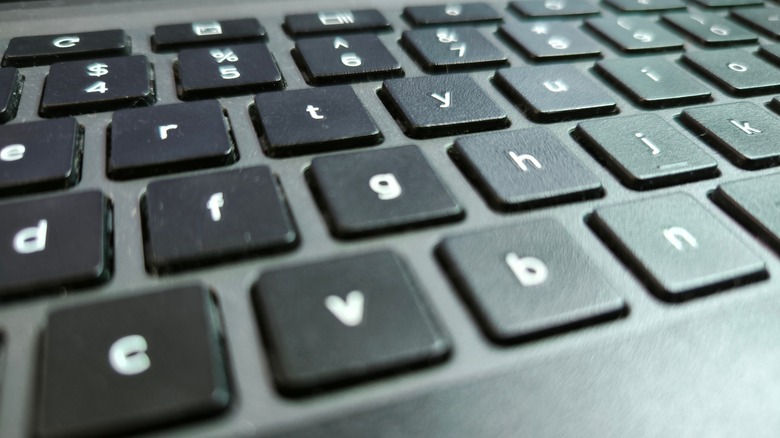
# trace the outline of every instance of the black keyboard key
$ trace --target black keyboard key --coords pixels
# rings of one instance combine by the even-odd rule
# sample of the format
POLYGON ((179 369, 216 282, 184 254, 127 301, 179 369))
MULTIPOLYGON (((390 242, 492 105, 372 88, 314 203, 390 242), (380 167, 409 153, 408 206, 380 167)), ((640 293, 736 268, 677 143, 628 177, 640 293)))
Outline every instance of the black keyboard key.
POLYGON ((78 182, 80 174, 80 165, 83 142, 83 128, 72 117, 59 119, 13 124, 0 127, 0 195, 11 195, 49 189, 70 187, 78 182))
POLYGON ((40 106, 40 114, 47 117, 115 110, 119 108, 152 105, 155 101, 155 96, 152 66, 146 57, 142 55, 83 61, 73 61, 53 64, 50 68, 45 84, 40 106))
POLYGON ((469 23, 476 24, 495 22, 502 19, 501 14, 487 4, 483 3, 448 3, 448 4, 424 6, 413 6, 404 8, 404 17, 414 25, 428 25, 469 23))
POLYGON ((689 52, 683 55, 683 60, 709 78, 729 93, 739 96, 745 96, 765 94, 780 91, 780 71, 769 63, 756 57, 749 53, 739 49, 726 49, 728 50, 689 52))
POLYGON ((297 240, 297 233, 276 181, 268 167, 261 166, 214 173, 155 181, 148 185, 143 201, 147 266, 152 272, 168 271, 191 266, 204 265, 256 254, 274 252, 294 247, 297 240))
POLYGON ((765 33, 774 38, 780 38, 780 8, 772 7, 768 8, 744 8, 736 9, 731 12, 731 16, 760 31, 765 33))
POLYGON ((357 34, 355 35, 299 39, 293 53, 308 83, 316 85, 351 81, 372 80, 400 76, 404 75, 400 64, 387 49, 377 36, 370 34, 357 34))
POLYGON ((283 78, 272 55, 265 44, 257 43, 250 43, 214 48, 185 49, 179 52, 176 68, 178 85, 177 90, 180 98, 187 99, 242 94, 283 88, 283 78))
POLYGON ((686 109, 680 116, 681 120, 693 130, 696 134, 700 135, 717 148, 733 162, 743 168, 752 169, 776 165, 780 164, 780 146, 775 140, 780 137, 780 119, 764 110, 751 102, 737 102, 733 103, 686 109))
POLYGON ((89 191, 0 204, 0 261, 0 298, 23 294, 31 295, 56 290, 68 290, 106 281, 111 273, 111 237, 112 221, 109 202, 99 191, 89 191))
POLYGON ((334 234, 346 238, 458 220, 463 216, 463 211, 440 180, 418 148, 414 146, 402 146, 393 148, 341 154, 314 158, 309 169, 310 180, 334 234))
POLYGON ((234 162, 237 157, 237 151, 229 134, 229 127, 221 106, 216 100, 168 105, 149 108, 138 108, 119 111, 113 114, 110 132, 110 142, 108 148, 107 172, 110 178, 124 179, 227 164, 234 162))
POLYGON ((314 13, 287 15, 284 24, 285 30, 290 34, 295 36, 330 33, 389 30, 391 26, 389 21, 378 11, 374 9, 364 10, 333 10, 314 13))
POLYGON ((420 138, 504 128, 509 124, 507 116, 503 110, 495 104, 487 94, 470 76, 458 75, 428 76, 387 80, 383 84, 381 95, 389 109, 400 123, 406 135, 415 138, 420 138))
POLYGON ((522 223, 515 227, 490 230, 445 239, 437 249, 437 254, 465 300, 469 303, 488 336, 497 342, 522 341, 618 317, 626 312, 625 302, 614 293, 615 288, 605 280, 601 274, 562 226, 550 219, 522 223))
POLYGON ((254 302, 268 349, 275 380, 281 391, 291 394, 314 390, 443 360, 449 352, 449 343, 433 318, 418 288, 401 260, 390 252, 377 252, 264 272, 253 290, 254 302))
POLYGON ((622 12, 662 11, 669 10, 686 9, 686 4, 681 0, 606 0, 607 3, 622 12))
POLYGON ((649 189, 692 181, 719 175, 716 161, 685 136, 655 114, 644 114, 578 123, 576 134, 587 147, 617 175, 626 186, 635 189, 649 189))
POLYGON ((606 38, 618 48, 623 51, 632 53, 667 50, 679 50, 683 48, 683 40, 653 21, 646 18, 623 16, 619 18, 595 18, 586 20, 586 25, 606 38))
POLYGON ((51 313, 43 337, 41 352, 40 393, 36 431, 40 438, 72 436, 107 436, 122 435, 188 420, 196 420, 219 413, 227 408, 230 396, 218 325, 217 311, 205 287, 194 286, 58 309, 51 313), (78 394, 78 403, 74 402, 74 394, 78 394))
POLYGON ((538 127, 525 130, 477 135, 457 139, 451 151, 454 159, 479 189, 492 207, 499 210, 520 210, 566 202, 589 199, 601 196, 603 191, 600 181, 572 155, 556 136, 546 128, 538 127))
POLYGON ((246 19, 224 20, 212 20, 156 26, 152 41, 153 50, 158 51, 172 50, 187 47, 218 44, 223 44, 262 40, 266 38, 265 30, 256 19, 251 18, 246 19))
POLYGON ((88 32, 77 32, 66 34, 31 36, 12 38, 8 45, 1 65, 22 67, 48 64, 68 60, 113 56, 130 55, 132 46, 130 39, 122 29, 88 32))
POLYGON ((535 18, 541 17, 560 18, 575 17, 599 14, 600 10, 596 5, 584 0, 522 0, 510 2, 510 7, 526 17, 535 18))
POLYGON ((605 75, 610 81, 628 94, 639 105, 650 108, 696 103, 711 100, 710 90, 684 70, 676 65, 662 58, 652 57, 643 58, 617 59, 600 61, 596 63, 596 70, 605 75))
POLYGON ((764 0, 694 0, 698 3, 704 6, 716 8, 727 7, 736 7, 758 5, 762 5, 764 0))
POLYGON ((15 117, 19 104, 24 78, 15 67, 9 67, 7 68, 0 68, 0 123, 4 123, 15 117))
POLYGON ((732 233, 689 195, 680 193, 606 207, 598 208, 590 218, 590 222, 596 231, 606 242, 635 272, 639 278, 660 298, 671 301, 678 301, 765 278, 767 274, 764 263, 732 233))
POLYGON ((372 119, 352 88, 348 86, 333 86, 321 88, 273 92, 257 95, 252 110, 265 153, 271 156, 281 156, 331 150, 343 148, 374 145, 382 141, 382 136, 372 119))
POLYGON ((593 39, 577 28, 565 23, 554 22, 544 23, 523 23, 516 22, 509 24, 505 24, 499 28, 499 33, 524 52, 527 56, 536 61, 557 60, 564 58, 593 57, 601 56, 601 48, 593 39))
POLYGON ((565 119, 589 117, 614 113, 617 107, 615 100, 605 93, 602 88, 571 65, 546 65, 544 66, 530 66, 499 70, 494 79, 496 84, 514 100, 522 106, 529 118, 537 121, 548 122, 560 121, 565 119))
POLYGON ((675 13, 663 15, 663 20, 686 33, 699 43, 709 46, 715 46, 739 44, 748 44, 755 43, 759 40, 757 36, 740 25, 714 13, 675 13))
POLYGON ((778 197, 780 190, 780 174, 773 174, 721 184, 713 194, 714 200, 723 208, 741 222, 744 226, 771 245, 776 252, 780 252, 780 216, 777 211, 780 204, 778 197))
POLYGON ((436 72, 445 72, 480 67, 494 67, 507 63, 507 57, 489 41, 476 28, 462 27, 453 27, 449 28, 423 29, 405 31, 402 35, 401 43, 415 60, 426 70, 436 72))

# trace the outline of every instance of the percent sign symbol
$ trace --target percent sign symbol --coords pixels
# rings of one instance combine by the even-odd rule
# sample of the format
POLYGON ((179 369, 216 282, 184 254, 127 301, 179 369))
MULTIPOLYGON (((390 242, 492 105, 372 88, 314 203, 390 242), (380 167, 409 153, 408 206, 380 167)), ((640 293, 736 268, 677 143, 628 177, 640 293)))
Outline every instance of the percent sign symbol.
POLYGON ((210 51, 210 55, 219 63, 226 61, 231 62, 235 62, 239 60, 238 56, 230 49, 222 50, 215 49, 210 51))

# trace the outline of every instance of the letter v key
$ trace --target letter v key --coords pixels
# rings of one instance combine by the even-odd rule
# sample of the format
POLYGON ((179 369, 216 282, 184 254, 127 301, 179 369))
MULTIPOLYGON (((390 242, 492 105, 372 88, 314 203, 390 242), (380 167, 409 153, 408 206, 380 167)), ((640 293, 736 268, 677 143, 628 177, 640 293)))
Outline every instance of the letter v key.
POLYGON ((352 327, 359 325, 362 321, 364 312, 364 305, 365 299, 362 292, 355 290, 348 293, 345 300, 338 296, 334 295, 328 296, 325 300, 325 304, 329 311, 342 323, 347 326, 352 327))

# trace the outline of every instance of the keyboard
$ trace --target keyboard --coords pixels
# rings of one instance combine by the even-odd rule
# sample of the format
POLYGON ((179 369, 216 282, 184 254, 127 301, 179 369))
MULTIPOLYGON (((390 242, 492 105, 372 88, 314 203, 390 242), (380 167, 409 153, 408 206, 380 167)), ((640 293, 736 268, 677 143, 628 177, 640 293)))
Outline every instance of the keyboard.
POLYGON ((780 145, 780 4, 758 0, 531 0, 461 3, 350 1, 74 1, 1 3, 0 9, 0 437, 583 437, 775 437, 780 429, 780 301, 777 277, 780 267, 780 145))

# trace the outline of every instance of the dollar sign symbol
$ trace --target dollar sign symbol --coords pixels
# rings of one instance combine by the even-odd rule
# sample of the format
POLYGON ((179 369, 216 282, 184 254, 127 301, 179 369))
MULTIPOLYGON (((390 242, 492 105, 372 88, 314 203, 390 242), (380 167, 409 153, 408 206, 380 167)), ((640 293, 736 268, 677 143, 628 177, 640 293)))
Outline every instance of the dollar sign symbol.
POLYGON ((108 65, 103 63, 95 63, 87 66, 88 76, 99 77, 108 74, 108 65))

